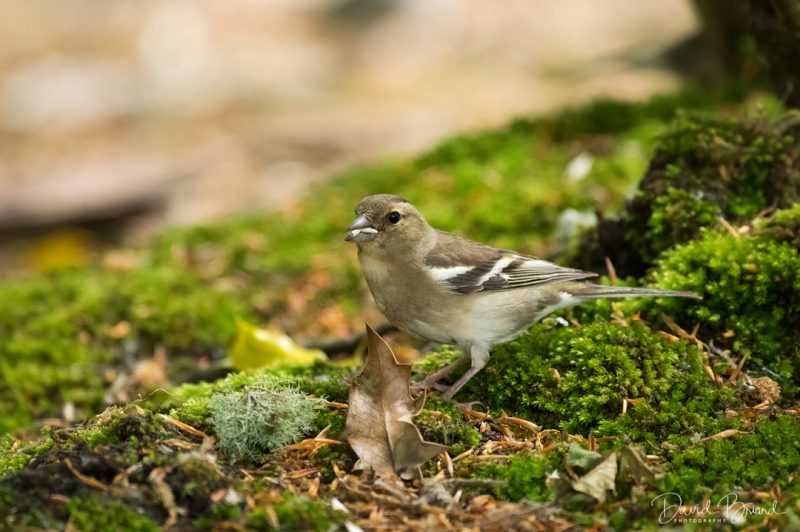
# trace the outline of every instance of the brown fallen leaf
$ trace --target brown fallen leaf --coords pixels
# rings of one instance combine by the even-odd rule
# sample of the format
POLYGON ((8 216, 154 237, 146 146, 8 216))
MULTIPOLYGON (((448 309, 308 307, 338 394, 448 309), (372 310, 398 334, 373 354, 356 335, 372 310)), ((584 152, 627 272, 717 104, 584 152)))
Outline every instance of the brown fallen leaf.
POLYGON ((605 502, 608 490, 615 494, 615 479, 617 472, 617 457, 615 453, 611 453, 588 473, 572 483, 572 489, 578 492, 586 494, 594 498, 599 502, 605 502))
POLYGON ((348 412, 345 427, 340 437, 347 440, 359 458, 356 468, 371 468, 380 476, 394 477, 398 474, 405 478, 421 478, 420 468, 421 464, 447 450, 446 446, 424 441, 418 429, 413 423, 413 417, 421 410, 424 403, 424 396, 414 399, 410 392, 411 365, 399 363, 388 345, 370 326, 366 325, 368 345, 368 352, 362 372, 355 378, 350 390, 348 412))
POLYGON ((584 449, 574 441, 570 446, 565 461, 565 474, 558 471, 552 472, 546 480, 546 485, 554 491, 557 501, 563 502, 592 500, 602 503, 606 501, 608 490, 615 494, 615 481, 618 470, 617 454, 613 452, 604 457, 600 453, 584 449), (579 477, 575 468, 585 471, 583 475, 579 477))
POLYGON ((638 485, 649 485, 653 483, 664 476, 664 471, 659 465, 652 465, 648 462, 645 454, 640 447, 632 445, 626 445, 622 450, 620 455, 619 474, 620 478, 626 480, 631 479, 638 485))

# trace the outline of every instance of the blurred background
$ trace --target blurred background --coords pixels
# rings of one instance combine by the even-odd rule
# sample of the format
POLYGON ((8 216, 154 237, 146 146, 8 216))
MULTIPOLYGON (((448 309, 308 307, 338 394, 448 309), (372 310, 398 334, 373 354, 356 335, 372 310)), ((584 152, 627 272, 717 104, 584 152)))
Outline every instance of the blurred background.
MULTIPOLYGON (((501 4, 488 0, 158 0, 103 2, 92 0, 4 0, 0 22, 0 275, 47 265, 50 256, 62 261, 108 243, 141 239, 168 226, 212 220, 231 213, 259 209, 285 209, 322 179, 358 162, 414 153, 453 133, 501 124, 518 115, 542 113, 602 96, 634 100, 675 89, 683 82, 672 61, 698 33, 698 19, 688 0, 509 0, 501 4)), ((684 54, 683 66, 695 62, 694 75, 707 76, 700 52, 684 54)))

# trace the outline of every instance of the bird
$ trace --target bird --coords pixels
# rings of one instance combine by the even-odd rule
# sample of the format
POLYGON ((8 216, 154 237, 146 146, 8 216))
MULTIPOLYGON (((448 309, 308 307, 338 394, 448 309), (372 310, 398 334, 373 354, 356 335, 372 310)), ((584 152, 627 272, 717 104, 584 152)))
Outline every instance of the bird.
POLYGON ((508 250, 498 249, 432 227, 416 207, 402 197, 390 194, 375 194, 361 198, 355 209, 355 219, 346 231, 345 240, 356 244, 361 268, 375 303, 389 321, 398 328, 429 342, 454 345, 462 352, 462 356, 447 366, 427 377, 418 386, 442 390, 444 399, 450 399, 488 363, 492 346, 510 341, 549 314, 593 299, 656 296, 700 298, 692 292, 601 285, 588 282, 596 273, 565 267, 542 259, 508 250), (446 387, 438 382, 469 361, 470 367, 452 386, 446 387))

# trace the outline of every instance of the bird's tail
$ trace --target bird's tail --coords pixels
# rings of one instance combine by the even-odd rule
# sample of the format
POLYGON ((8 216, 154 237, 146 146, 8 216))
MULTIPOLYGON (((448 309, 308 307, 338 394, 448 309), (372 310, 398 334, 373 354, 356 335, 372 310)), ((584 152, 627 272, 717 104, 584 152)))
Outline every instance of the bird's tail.
POLYGON ((592 284, 582 284, 576 283, 570 288, 569 292, 581 299, 617 298, 640 297, 681 297, 698 299, 702 299, 702 297, 690 291, 681 291, 619 286, 611 286, 592 284))

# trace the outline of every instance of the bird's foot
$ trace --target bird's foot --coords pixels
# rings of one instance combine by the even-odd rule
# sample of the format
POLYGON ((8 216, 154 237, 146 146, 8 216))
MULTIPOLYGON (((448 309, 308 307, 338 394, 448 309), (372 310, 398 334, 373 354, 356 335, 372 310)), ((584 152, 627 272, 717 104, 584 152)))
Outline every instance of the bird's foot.
POLYGON ((451 388, 438 382, 447 377, 457 368, 469 361, 468 356, 463 356, 448 365, 429 375, 421 381, 415 382, 411 384, 411 390, 414 392, 419 392, 427 390, 447 391, 451 388))
POLYGON ((456 403, 456 407, 462 410, 467 411, 465 410, 475 411, 475 405, 479 405, 485 409, 486 409, 486 405, 485 405, 480 401, 470 401, 468 402, 462 402, 456 403))
POLYGON ((444 385, 440 383, 435 379, 427 378, 421 381, 411 383, 411 392, 421 392, 430 390, 443 391, 448 390, 448 386, 444 385))

